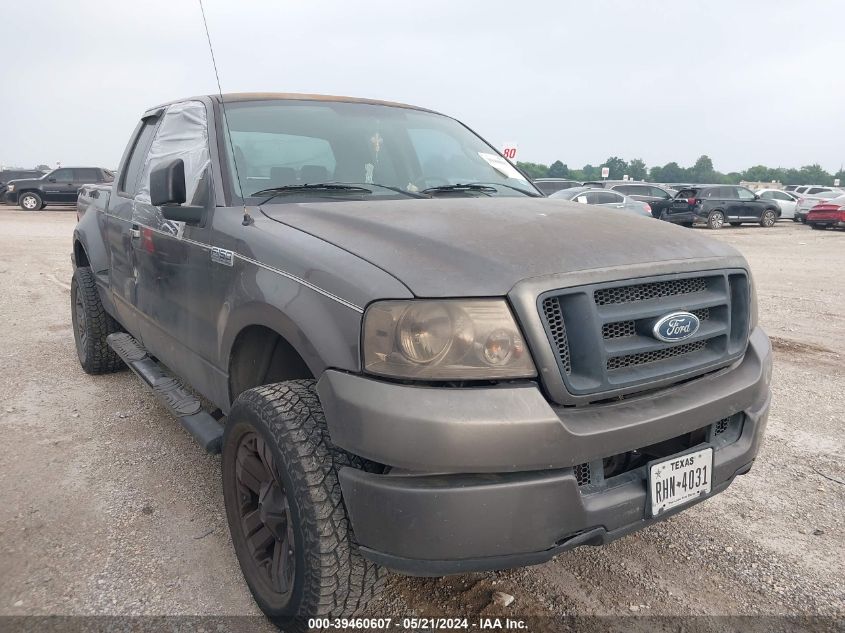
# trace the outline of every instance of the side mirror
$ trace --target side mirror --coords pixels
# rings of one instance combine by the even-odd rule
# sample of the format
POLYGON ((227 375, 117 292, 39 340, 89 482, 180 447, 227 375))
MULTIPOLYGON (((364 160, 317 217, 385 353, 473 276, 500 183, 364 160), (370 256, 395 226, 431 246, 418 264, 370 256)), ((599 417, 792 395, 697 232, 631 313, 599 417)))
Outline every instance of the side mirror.
POLYGON ((157 166, 150 173, 150 194, 151 204, 161 208, 162 214, 165 219, 195 224, 202 221, 204 211, 203 207, 195 206, 182 206, 186 200, 186 185, 184 161, 180 159, 175 159, 157 166))

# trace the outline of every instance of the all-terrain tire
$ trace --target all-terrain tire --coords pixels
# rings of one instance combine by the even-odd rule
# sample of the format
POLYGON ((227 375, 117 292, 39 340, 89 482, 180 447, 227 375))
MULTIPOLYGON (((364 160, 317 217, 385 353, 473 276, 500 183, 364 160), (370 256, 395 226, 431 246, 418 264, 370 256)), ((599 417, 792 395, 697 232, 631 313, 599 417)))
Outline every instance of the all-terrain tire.
POLYGON ((105 311, 100 298, 93 273, 89 267, 77 267, 74 272, 71 284, 71 310, 75 343, 78 357, 83 370, 90 374, 101 374, 113 372, 123 368, 124 363, 108 344, 105 338, 110 334, 122 331, 120 325, 105 311))
MULTIPOLYGON (((222 475, 225 506, 232 539, 245 579, 258 605, 266 615, 286 632, 308 631, 308 619, 315 617, 343 617, 355 613, 377 595, 386 579, 387 571, 362 557, 355 542, 341 494, 338 472, 341 467, 348 466, 370 470, 375 466, 332 445, 313 380, 295 380, 253 388, 239 395, 230 411, 223 439, 222 475), (268 574, 255 559, 254 540, 248 540, 247 525, 257 532, 248 518, 256 512, 251 493, 237 477, 246 470, 240 447, 253 438, 270 451, 273 466, 263 472, 274 471, 273 476, 282 490, 292 531, 293 549, 292 581, 286 580, 284 593, 271 586, 273 573, 268 574)), ((266 482, 261 486, 266 495, 266 482)))

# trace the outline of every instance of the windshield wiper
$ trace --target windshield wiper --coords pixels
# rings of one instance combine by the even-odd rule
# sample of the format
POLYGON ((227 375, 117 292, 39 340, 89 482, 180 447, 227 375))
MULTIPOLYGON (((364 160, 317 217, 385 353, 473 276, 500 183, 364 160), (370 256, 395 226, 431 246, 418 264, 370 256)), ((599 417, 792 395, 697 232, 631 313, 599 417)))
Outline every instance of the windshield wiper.
POLYGON ((492 192, 498 192, 495 187, 479 183, 459 184, 444 185, 426 188, 421 191, 422 194, 444 192, 461 191, 478 192, 483 193, 488 195, 492 192))
POLYGON ((468 184, 473 185, 484 185, 491 186, 495 188, 500 186, 505 187, 531 197, 541 197, 539 193, 534 192, 511 185, 504 183, 486 183, 474 182, 468 184))
POLYGON ((342 191, 363 194, 373 194, 372 190, 361 186, 336 183, 315 183, 311 184, 305 184, 287 185, 263 189, 255 192, 250 196, 266 195, 270 196, 258 205, 265 204, 275 197, 287 193, 292 193, 314 191, 342 191))
MULTIPOLYGON (((376 183, 359 183, 361 184, 365 184, 368 186, 372 186, 381 188, 393 191, 410 197, 427 199, 429 197, 416 192, 406 190, 398 187, 376 183)), ((358 183, 338 183, 341 184, 353 184, 357 185, 358 183)))

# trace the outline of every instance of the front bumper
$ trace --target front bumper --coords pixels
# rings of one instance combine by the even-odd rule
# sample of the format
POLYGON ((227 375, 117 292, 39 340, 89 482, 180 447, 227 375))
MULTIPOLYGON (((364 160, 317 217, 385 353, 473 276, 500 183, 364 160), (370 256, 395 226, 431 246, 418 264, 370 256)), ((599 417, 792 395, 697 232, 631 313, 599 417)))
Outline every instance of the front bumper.
POLYGON ((10 192, 7 190, 2 192, 2 200, 4 204, 12 205, 16 205, 18 196, 17 197, 17 192, 10 192))
POLYGON ((390 383, 329 370, 320 378, 318 389, 333 442, 348 451, 392 467, 385 475, 349 468, 340 470, 340 483, 357 541, 365 557, 408 574, 435 575, 511 567, 543 562, 563 550, 580 545, 605 543, 658 520, 647 517, 647 485, 635 471, 607 481, 613 484, 589 493, 579 487, 573 466, 654 444, 700 429, 739 412, 745 417, 738 438, 714 451, 713 495, 727 488, 736 475, 748 471, 758 451, 770 404, 771 349, 767 336, 758 328, 752 335, 744 358, 734 366, 669 389, 609 404, 583 407, 553 407, 534 384, 478 388, 431 388, 390 383))

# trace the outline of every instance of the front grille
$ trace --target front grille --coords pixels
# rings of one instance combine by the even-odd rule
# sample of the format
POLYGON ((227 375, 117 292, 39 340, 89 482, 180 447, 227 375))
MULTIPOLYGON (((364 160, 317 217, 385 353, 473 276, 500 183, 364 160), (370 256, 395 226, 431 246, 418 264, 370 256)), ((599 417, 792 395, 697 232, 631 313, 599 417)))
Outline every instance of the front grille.
POLYGON ((716 436, 723 434, 729 427, 732 418, 728 417, 729 418, 724 418, 716 422, 715 425, 714 432, 716 436))
POLYGON ((590 463, 583 463, 575 466, 574 470, 576 479, 579 486, 588 485, 591 481, 591 468, 590 463))
POLYGON ((538 305, 567 393, 576 396, 591 396, 590 401, 600 400, 619 392, 632 393, 640 384, 645 388, 658 381, 680 382, 725 364, 741 356, 747 343, 750 306, 750 291, 747 276, 743 271, 709 271, 704 273, 642 279, 635 283, 620 281, 546 292, 538 298, 538 305), (669 343, 658 340, 651 331, 660 318, 677 311, 687 311, 696 315, 700 322, 699 331, 691 338, 681 342, 669 343))

